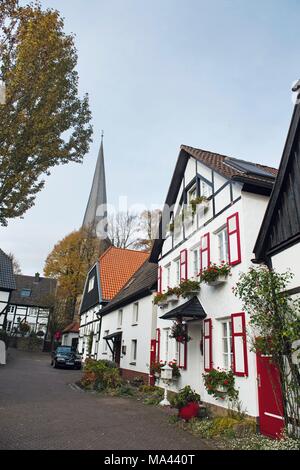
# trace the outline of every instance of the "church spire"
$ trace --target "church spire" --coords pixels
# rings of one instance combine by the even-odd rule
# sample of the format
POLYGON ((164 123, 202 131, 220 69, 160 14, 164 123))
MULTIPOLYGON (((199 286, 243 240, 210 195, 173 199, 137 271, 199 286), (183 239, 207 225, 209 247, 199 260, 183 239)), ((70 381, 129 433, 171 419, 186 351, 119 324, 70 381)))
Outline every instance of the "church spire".
POLYGON ((83 228, 92 229, 94 235, 96 235, 96 229, 99 222, 104 222, 103 226, 105 226, 106 221, 107 217, 107 201, 106 186, 105 169, 104 160, 103 139, 104 133, 102 130, 101 137, 101 142, 96 165, 92 186, 90 193, 89 198, 84 217, 82 226, 83 228))

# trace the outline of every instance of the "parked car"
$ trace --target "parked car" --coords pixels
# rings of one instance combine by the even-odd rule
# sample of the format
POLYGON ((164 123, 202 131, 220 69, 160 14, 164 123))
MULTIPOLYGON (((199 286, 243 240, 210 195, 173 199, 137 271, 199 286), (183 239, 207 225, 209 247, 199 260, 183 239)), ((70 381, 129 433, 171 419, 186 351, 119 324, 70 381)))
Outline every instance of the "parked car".
POLYGON ((51 357, 51 365, 55 368, 64 367, 66 368, 81 369, 82 361, 81 356, 70 346, 58 346, 56 350, 52 352, 51 357))

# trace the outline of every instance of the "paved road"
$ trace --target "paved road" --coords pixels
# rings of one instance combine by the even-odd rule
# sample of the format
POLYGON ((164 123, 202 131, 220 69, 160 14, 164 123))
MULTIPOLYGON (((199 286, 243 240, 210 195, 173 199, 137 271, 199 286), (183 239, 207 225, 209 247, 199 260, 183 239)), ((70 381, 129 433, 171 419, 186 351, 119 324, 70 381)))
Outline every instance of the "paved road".
POLYGON ((10 349, 7 366, 0 366, 0 449, 34 449, 131 450, 205 450, 210 448, 199 439, 169 424, 166 414, 159 408, 145 405, 132 399, 102 397, 72 389, 70 385, 80 378, 80 371, 54 369, 50 367, 49 355, 24 353, 10 349))

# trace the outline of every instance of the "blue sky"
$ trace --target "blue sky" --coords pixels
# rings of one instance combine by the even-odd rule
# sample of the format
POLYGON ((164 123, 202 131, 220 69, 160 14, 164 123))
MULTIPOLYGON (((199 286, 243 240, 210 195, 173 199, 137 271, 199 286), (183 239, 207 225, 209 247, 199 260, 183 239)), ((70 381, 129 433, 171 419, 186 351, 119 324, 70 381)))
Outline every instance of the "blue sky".
POLYGON ((299 64, 300 60, 299 37, 300 3, 296 0, 186 0, 70 0, 42 0, 42 6, 57 8, 65 18, 65 31, 75 33, 79 57, 80 94, 88 92, 93 115, 94 141, 82 165, 72 164, 56 168, 47 180, 45 189, 37 197, 36 205, 20 220, 10 221, 7 228, 0 227, 1 249, 13 252, 20 261, 24 273, 42 272, 45 258, 58 240, 81 224, 92 180, 100 140, 101 128, 105 131, 104 143, 108 200, 115 205, 119 196, 127 196, 130 204, 136 203, 152 205, 163 204, 181 143, 275 166, 279 163, 292 112, 291 84, 300 77, 299 64))

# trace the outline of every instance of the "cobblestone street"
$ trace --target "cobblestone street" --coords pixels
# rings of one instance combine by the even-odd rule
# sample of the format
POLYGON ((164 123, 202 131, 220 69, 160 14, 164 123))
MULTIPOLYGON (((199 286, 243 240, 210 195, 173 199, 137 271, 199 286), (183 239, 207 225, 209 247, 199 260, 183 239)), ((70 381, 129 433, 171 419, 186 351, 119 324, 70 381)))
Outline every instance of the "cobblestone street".
POLYGON ((50 359, 48 354, 39 354, 21 353, 10 348, 7 365, 0 368, 0 449, 46 449, 135 450, 204 450, 209 449, 207 444, 185 432, 169 425, 167 416, 160 408, 144 405, 134 400, 119 398, 101 397, 73 389, 72 385, 80 376, 80 372, 69 370, 58 370, 50 367, 50 359))

